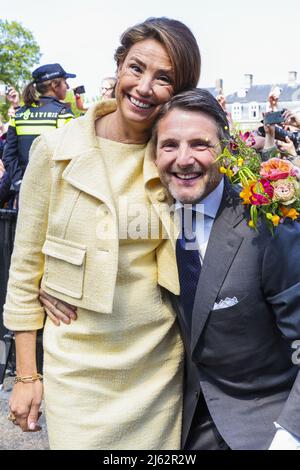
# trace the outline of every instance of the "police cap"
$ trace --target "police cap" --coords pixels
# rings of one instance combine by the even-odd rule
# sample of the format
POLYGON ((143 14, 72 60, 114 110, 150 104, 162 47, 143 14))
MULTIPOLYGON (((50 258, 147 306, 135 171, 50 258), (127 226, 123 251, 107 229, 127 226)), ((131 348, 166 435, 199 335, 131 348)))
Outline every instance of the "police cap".
POLYGON ((54 79, 59 78, 61 77, 66 79, 69 78, 74 78, 77 76, 74 74, 68 73, 62 68, 60 64, 56 63, 54 64, 47 64, 39 67, 32 72, 32 76, 34 80, 36 83, 40 83, 45 81, 54 79))

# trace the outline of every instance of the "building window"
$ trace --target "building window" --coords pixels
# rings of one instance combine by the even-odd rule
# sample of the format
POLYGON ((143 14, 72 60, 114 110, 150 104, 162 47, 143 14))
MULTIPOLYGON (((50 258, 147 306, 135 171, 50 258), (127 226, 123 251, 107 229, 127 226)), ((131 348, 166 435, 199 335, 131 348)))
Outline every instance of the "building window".
POLYGON ((249 119, 252 120, 258 120, 259 118, 259 104, 255 102, 249 104, 249 119))
POLYGON ((233 121, 236 121, 241 120, 242 116, 242 107, 240 103, 233 103, 232 108, 232 115, 233 121))

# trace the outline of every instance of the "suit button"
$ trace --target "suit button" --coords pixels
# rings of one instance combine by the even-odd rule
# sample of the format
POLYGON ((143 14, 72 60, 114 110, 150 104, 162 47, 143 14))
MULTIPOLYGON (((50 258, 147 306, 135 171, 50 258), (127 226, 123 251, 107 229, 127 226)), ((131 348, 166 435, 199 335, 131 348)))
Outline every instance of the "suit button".
POLYGON ((166 194, 164 190, 162 190, 158 192, 156 197, 157 201, 161 202, 165 201, 166 197, 166 194))
POLYGON ((199 397, 199 393, 197 390, 195 393, 195 398, 198 399, 199 397))

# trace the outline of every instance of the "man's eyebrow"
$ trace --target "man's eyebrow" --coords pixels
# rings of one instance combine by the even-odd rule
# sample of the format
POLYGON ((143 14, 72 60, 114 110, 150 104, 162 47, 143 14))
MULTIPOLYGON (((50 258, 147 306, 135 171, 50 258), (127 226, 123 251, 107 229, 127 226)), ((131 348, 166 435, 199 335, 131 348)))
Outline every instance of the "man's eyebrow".
POLYGON ((159 140, 159 143, 160 145, 163 144, 170 142, 174 142, 176 143, 179 141, 175 138, 171 137, 167 137, 161 140, 159 140))
POLYGON ((206 145, 211 144, 211 143, 210 139, 201 137, 197 137, 199 138, 194 138, 189 141, 189 142, 193 144, 196 143, 200 143, 206 145))

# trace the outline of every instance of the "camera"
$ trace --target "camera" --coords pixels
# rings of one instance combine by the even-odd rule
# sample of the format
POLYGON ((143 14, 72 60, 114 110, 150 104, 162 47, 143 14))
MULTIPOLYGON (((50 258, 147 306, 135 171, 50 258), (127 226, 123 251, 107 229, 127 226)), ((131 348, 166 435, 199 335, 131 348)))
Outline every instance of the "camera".
POLYGON ((10 89, 10 86, 3 83, 1 84, 0 82, 0 96, 4 96, 8 94, 10 89))
POLYGON ((283 114, 285 110, 284 109, 282 110, 273 112, 269 112, 265 114, 264 119, 264 124, 266 125, 279 124, 285 121, 283 114))
POLYGON ((74 94, 84 94, 85 92, 85 88, 82 84, 81 86, 79 86, 73 89, 74 94))
MULTIPOLYGON (((298 153, 299 153, 300 143, 300 132, 294 131, 296 132, 292 132, 284 130, 283 128, 279 126, 275 126, 275 139, 281 141, 286 142, 286 137, 290 137, 289 138, 293 143, 297 152, 298 153)), ((265 138, 265 131, 263 126, 262 126, 257 129, 258 136, 259 135, 265 138)))

